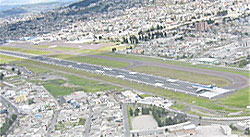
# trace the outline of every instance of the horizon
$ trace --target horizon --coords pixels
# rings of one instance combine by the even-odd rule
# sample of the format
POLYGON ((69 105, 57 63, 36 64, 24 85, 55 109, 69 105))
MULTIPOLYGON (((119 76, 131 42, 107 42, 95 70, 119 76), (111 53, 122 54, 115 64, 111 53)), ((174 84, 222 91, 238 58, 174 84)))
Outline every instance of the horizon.
POLYGON ((17 5, 15 6, 22 5, 36 4, 43 3, 58 2, 63 2, 78 1, 76 0, 0 0, 0 6, 12 6, 17 5))

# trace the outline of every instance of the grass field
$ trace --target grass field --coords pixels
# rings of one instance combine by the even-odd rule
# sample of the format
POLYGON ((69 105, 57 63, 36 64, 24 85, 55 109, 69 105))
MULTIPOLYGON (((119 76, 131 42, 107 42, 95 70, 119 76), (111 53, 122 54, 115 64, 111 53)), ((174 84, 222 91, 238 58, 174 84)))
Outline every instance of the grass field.
POLYGON ((1 45, 0 50, 4 50, 13 51, 25 53, 29 54, 40 55, 51 54, 51 52, 39 50, 34 50, 28 49, 16 48, 10 47, 2 46, 1 45))
POLYGON ((56 98, 59 96, 63 96, 68 95, 72 93, 77 91, 92 92, 102 91, 115 89, 119 89, 119 87, 114 86, 106 84, 103 84, 99 82, 87 79, 82 78, 75 76, 64 74, 59 74, 62 76, 68 79, 66 80, 68 81, 60 80, 53 80, 47 81, 42 85, 56 98), (65 84, 66 82, 71 85, 71 87, 67 87, 62 84, 65 84))
POLYGON ((0 53, 0 63, 9 63, 13 61, 18 61, 22 59, 10 56, 2 55, 0 53))
POLYGON ((113 45, 105 47, 103 47, 96 50, 101 52, 103 51, 104 52, 108 51, 109 52, 113 51, 112 50, 112 48, 116 48, 117 51, 123 50, 129 47, 128 45, 124 44, 116 44, 118 45, 113 45))
POLYGON ((205 84, 207 85, 215 83, 217 85, 215 86, 223 87, 228 86, 230 85, 230 81, 219 77, 212 76, 196 73, 191 72, 179 71, 176 70, 159 67, 147 66, 143 66, 139 67, 131 68, 131 70, 139 72, 141 72, 156 75, 168 77, 170 78, 183 80, 198 83, 205 84))
POLYGON ((119 87, 106 84, 100 83, 100 82, 87 79, 81 78, 76 76, 68 75, 64 74, 63 76, 67 78, 69 83, 73 85, 76 85, 81 87, 84 91, 85 92, 92 92, 103 91, 108 90, 119 89, 119 87))
POLYGON ((49 48, 52 50, 59 51, 72 51, 79 50, 79 48, 67 47, 57 47, 53 48, 49 48))
POLYGON ((25 63, 19 63, 20 66, 24 66, 31 71, 35 73, 41 74, 42 73, 48 72, 51 70, 48 69, 36 67, 34 65, 30 64, 23 62, 25 63))
POLYGON ((184 109, 185 107, 185 105, 176 103, 177 104, 172 105, 171 108, 176 110, 180 110, 180 111, 184 109))
POLYGON ((234 69, 230 68, 221 67, 217 66, 203 65, 202 64, 192 65, 191 63, 179 61, 169 60, 163 61, 163 60, 159 58, 139 56, 134 55, 118 54, 108 54, 102 53, 104 54, 100 54, 102 55, 115 57, 120 58, 132 59, 137 60, 149 61, 162 63, 178 65, 182 66, 198 68, 203 69, 214 70, 224 72, 234 73, 243 75, 249 77, 250 77, 250 73, 241 71, 238 71, 234 69))
POLYGON ((247 87, 247 88, 240 90, 225 98, 219 100, 221 101, 220 104, 231 106, 242 108, 246 108, 246 106, 250 106, 250 87, 247 87))
POLYGON ((146 94, 141 94, 143 95, 139 95, 143 98, 148 97, 152 97, 152 95, 146 94))
POLYGON ((51 57, 59 58, 62 59, 71 60, 73 61, 86 63, 100 65, 110 67, 120 68, 125 67, 130 65, 131 64, 117 61, 113 61, 102 59, 98 59, 90 57, 84 56, 76 56, 65 54, 58 54, 56 55, 52 55, 51 57))
POLYGON ((67 68, 50 65, 36 62, 32 61, 25 61, 39 66, 40 65, 44 67, 46 67, 57 70, 73 73, 78 75, 81 76, 81 75, 86 76, 92 78, 98 79, 109 82, 125 86, 141 91, 152 93, 161 96, 166 97, 170 99, 178 100, 184 102, 192 104, 205 108, 218 111, 235 112, 239 110, 231 109, 230 109, 222 105, 217 104, 216 100, 210 100, 197 97, 188 95, 182 93, 170 91, 159 88, 154 87, 146 85, 128 81, 114 78, 115 77, 111 77, 95 74, 82 71, 74 70, 70 70, 67 68))
POLYGON ((68 95, 74 92, 74 89, 72 88, 70 88, 60 85, 64 83, 58 83, 57 80, 53 80, 51 81, 50 81, 42 85, 52 94, 52 97, 53 95, 56 99, 58 96, 63 96, 68 95))

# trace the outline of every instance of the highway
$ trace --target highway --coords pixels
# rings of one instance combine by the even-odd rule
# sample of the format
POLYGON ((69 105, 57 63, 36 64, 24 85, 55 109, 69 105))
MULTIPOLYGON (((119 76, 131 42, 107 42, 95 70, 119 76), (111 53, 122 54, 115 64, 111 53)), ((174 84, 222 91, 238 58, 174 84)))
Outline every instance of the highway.
POLYGON ((89 72, 94 73, 96 73, 109 76, 131 81, 161 88, 170 90, 184 93, 194 95, 198 95, 198 93, 196 93, 196 89, 192 88, 192 87, 194 83, 186 82, 188 81, 175 80, 169 79, 165 77, 155 76, 154 75, 135 72, 132 72, 124 69, 112 68, 108 68, 103 66, 90 64, 83 63, 66 60, 58 59, 45 56, 38 56, 21 53, 11 51, 0 50, 0 54, 3 54, 31 60, 53 65, 66 67, 70 69, 75 69, 89 72))

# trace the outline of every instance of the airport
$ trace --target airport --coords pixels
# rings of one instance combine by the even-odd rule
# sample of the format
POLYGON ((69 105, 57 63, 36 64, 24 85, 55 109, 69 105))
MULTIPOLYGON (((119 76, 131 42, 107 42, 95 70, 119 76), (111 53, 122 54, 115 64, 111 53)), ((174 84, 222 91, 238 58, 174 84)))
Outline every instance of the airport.
POLYGON ((118 78, 148 85, 165 89, 170 90, 176 92, 180 92, 191 95, 211 99, 215 98, 223 94, 234 91, 234 89, 225 89, 217 87, 211 86, 207 86, 195 83, 187 82, 189 81, 176 80, 158 76, 136 72, 129 71, 124 69, 112 68, 108 68, 103 66, 77 62, 59 59, 43 56, 36 56, 22 53, 5 51, 0 49, 0 53, 3 54, 31 60, 36 61, 42 62, 43 63, 61 66, 66 67, 73 69, 81 70, 93 73, 96 73, 109 76, 118 78))

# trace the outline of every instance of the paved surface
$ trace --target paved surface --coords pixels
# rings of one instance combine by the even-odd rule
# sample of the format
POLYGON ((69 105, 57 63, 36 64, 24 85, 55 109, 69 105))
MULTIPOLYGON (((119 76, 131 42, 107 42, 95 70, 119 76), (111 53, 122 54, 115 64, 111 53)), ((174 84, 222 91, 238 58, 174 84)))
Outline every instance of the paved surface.
POLYGON ((141 129, 154 129, 158 127, 158 125, 156 121, 153 117, 154 116, 148 115, 140 115, 142 116, 138 116, 134 118, 133 118, 132 122, 132 126, 134 130, 141 129))
POLYGON ((124 122, 124 126, 125 130, 124 135, 125 137, 129 137, 130 135, 130 130, 128 116, 127 109, 127 105, 125 102, 122 107, 122 109, 124 120, 123 118, 124 122))
POLYGON ((3 104, 6 108, 10 108, 8 107, 12 108, 13 112, 17 115, 19 115, 19 112, 17 108, 8 100, 2 96, 0 94, 1 102, 3 102, 3 104), (4 103, 5 101, 8 105, 8 106, 4 103))
POLYGON ((217 71, 205 69, 201 69, 192 67, 187 67, 178 65, 163 63, 154 62, 150 61, 138 60, 122 58, 108 56, 98 55, 90 55, 91 57, 100 58, 108 60, 114 60, 124 62, 129 62, 133 64, 134 65, 126 68, 128 68, 136 66, 143 66, 141 65, 148 66, 162 67, 164 68, 177 70, 182 71, 197 73, 220 77, 224 78, 230 81, 231 81, 231 85, 226 88, 231 89, 233 89, 238 90, 249 86, 249 82, 250 82, 248 77, 238 74, 226 72, 217 71))
POLYGON ((194 83, 191 83, 186 81, 182 81, 178 80, 178 81, 173 80, 163 77, 156 76, 148 74, 133 72, 124 69, 112 68, 107 68, 102 66, 83 63, 76 62, 72 61, 57 59, 44 56, 36 56, 22 53, 0 50, 0 54, 4 54, 19 57, 28 59, 44 63, 60 66, 67 67, 70 69, 74 69, 81 70, 93 73, 97 73, 114 77, 121 79, 128 80, 134 82, 141 83, 143 84, 157 87, 174 91, 188 94, 198 96, 204 92, 200 92, 198 93, 197 94, 196 89, 192 88, 192 87, 194 83))
POLYGON ((84 135, 85 137, 89 137, 89 134, 91 126, 91 122, 93 114, 92 106, 90 106, 89 109, 89 116, 86 122, 85 127, 86 127, 84 135))

